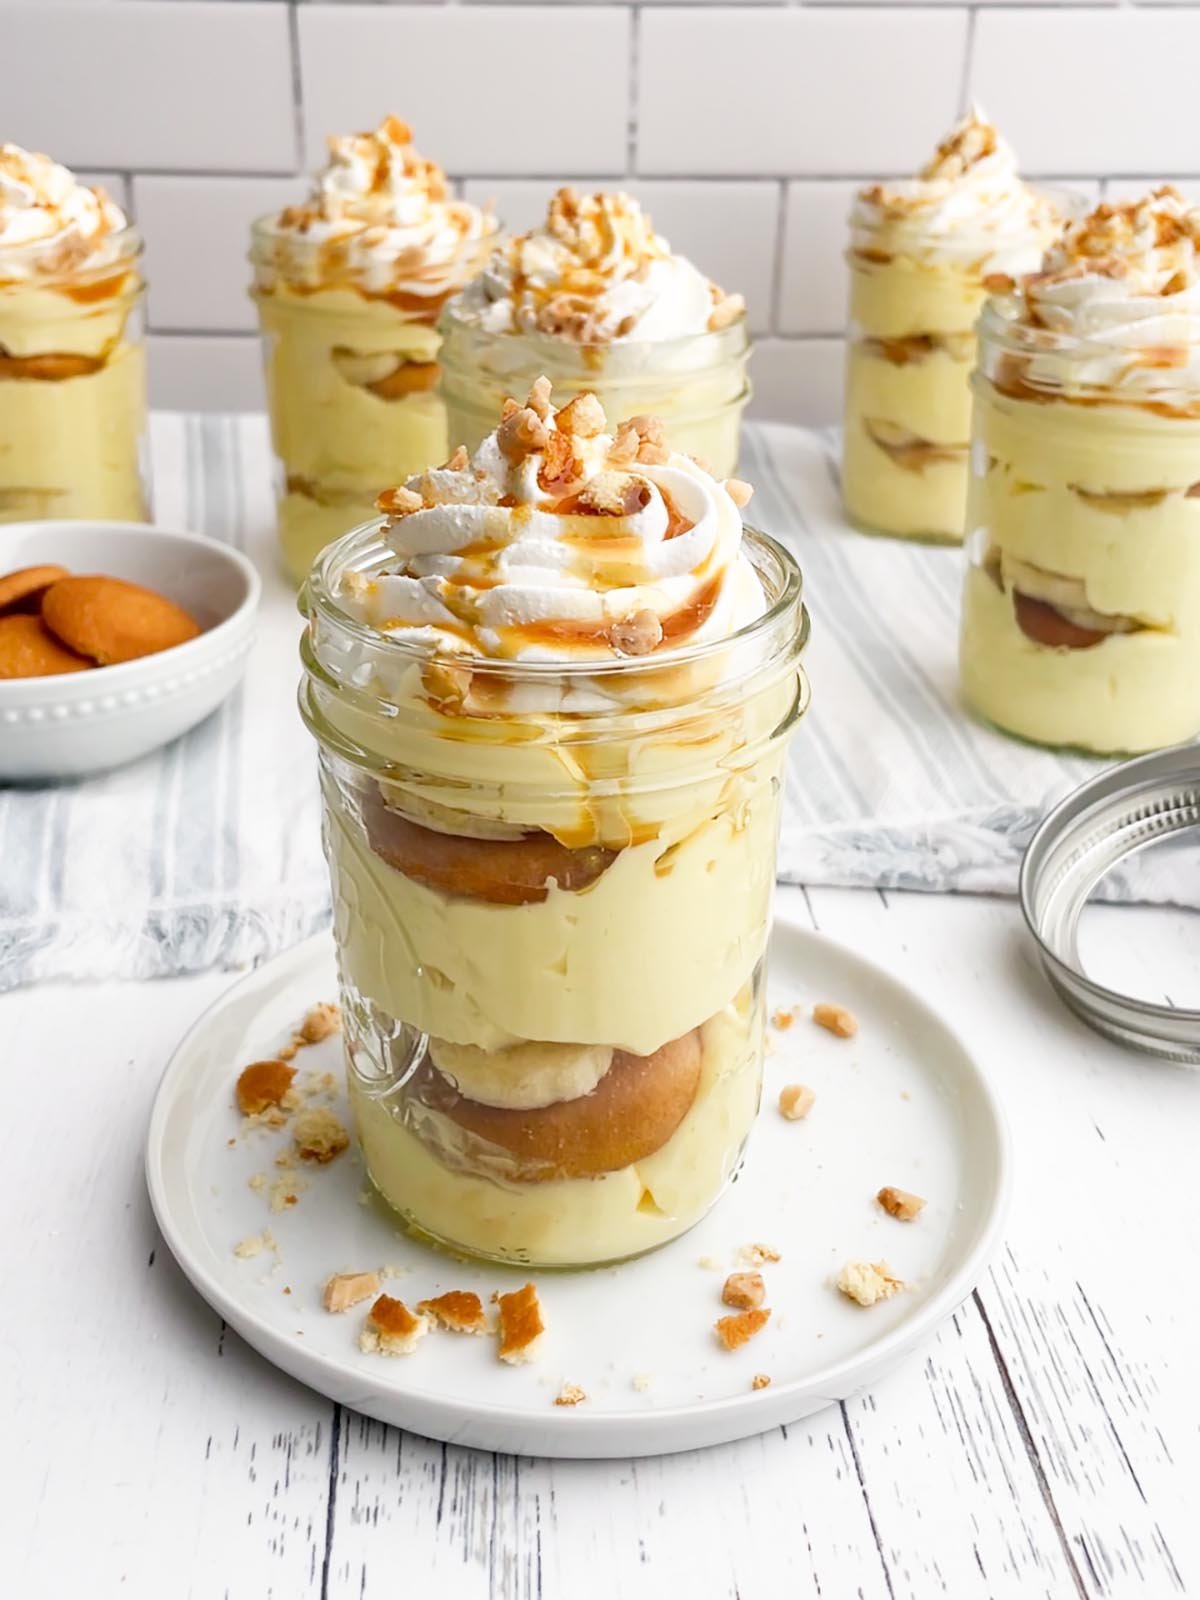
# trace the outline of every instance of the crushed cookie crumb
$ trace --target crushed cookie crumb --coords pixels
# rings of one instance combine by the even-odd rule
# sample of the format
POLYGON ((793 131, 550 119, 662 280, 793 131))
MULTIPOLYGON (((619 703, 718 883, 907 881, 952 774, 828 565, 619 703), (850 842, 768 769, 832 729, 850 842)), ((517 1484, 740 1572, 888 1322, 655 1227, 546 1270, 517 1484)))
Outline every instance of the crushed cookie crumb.
POLYGON ((766 1307, 738 1312, 718 1319, 714 1326, 716 1337, 724 1349, 731 1351, 738 1349, 756 1335, 766 1325, 771 1313, 766 1307))
POLYGON ((238 1076, 235 1092, 236 1102, 244 1117, 259 1116, 271 1109, 281 1106, 295 1076, 295 1070, 278 1058, 251 1063, 238 1076))
POLYGON ((359 1338, 359 1348, 365 1352, 397 1356, 410 1354, 431 1328, 431 1320, 423 1315, 414 1315, 402 1301, 384 1294, 378 1297, 368 1314, 359 1338))
POLYGON ((778 1102, 780 1112, 786 1120, 802 1120, 807 1117, 815 1102, 815 1093, 809 1086, 801 1084, 790 1084, 781 1089, 778 1102))
POLYGON ((770 1018, 771 1024, 777 1031, 784 1032, 791 1028, 794 1023, 796 1015, 796 1008, 787 1008, 779 1007, 772 1012, 770 1018))
POLYGON ((379 1274, 373 1270, 332 1274, 323 1286, 322 1303, 325 1310, 332 1313, 342 1313, 365 1300, 378 1294, 380 1282, 379 1274))
POLYGON ((252 1175, 248 1181, 248 1186, 252 1191, 259 1192, 266 1188, 268 1181, 268 1174, 259 1172, 252 1175))
POLYGON ((841 1270, 836 1280, 836 1287, 843 1295, 864 1307, 869 1307, 879 1302, 890 1298, 905 1288, 904 1282, 892 1273, 886 1262, 880 1261, 875 1263, 859 1262, 848 1262, 841 1270))
POLYGON ((722 1302, 731 1307, 743 1310, 759 1309, 765 1300, 765 1285, 761 1274, 757 1272, 739 1272, 730 1274, 726 1279, 722 1289, 722 1302))
POLYGON ((761 1373, 754 1375, 751 1386, 752 1390, 757 1391, 764 1389, 770 1386, 772 1381, 769 1375, 761 1373))
POLYGON ((573 1407, 587 1400, 586 1392, 577 1384, 566 1382, 562 1386, 554 1401, 556 1407, 573 1407))
POLYGON ((278 1059, 288 1063, 293 1060, 298 1052, 299 1046, 297 1041, 293 1039, 279 1050, 278 1055, 278 1059))
POLYGON ((301 1025, 298 1037, 306 1044, 319 1043, 341 1030, 341 1015, 339 1006, 330 1002, 321 1002, 312 1007, 306 1014, 301 1025))
POLYGON ((261 1233, 244 1238, 234 1246, 234 1255, 242 1259, 253 1259, 267 1250, 277 1254, 278 1248, 277 1243, 270 1229, 264 1229, 261 1233))
POLYGON ((858 1023, 853 1013, 843 1006, 826 1003, 817 1003, 812 1010, 812 1020, 819 1026, 840 1038, 847 1039, 854 1037, 858 1030, 858 1023))
POLYGON ((284 1172, 270 1185, 269 1196, 270 1210, 274 1213, 280 1213, 298 1204, 300 1195, 310 1186, 307 1180, 293 1173, 284 1172))
POLYGON ((349 1133, 340 1120, 325 1107, 313 1107, 296 1116, 293 1131, 297 1152, 302 1160, 326 1165, 349 1146, 349 1133))
POLYGON ((500 1360, 510 1364, 522 1364, 532 1359, 544 1333, 541 1309, 535 1285, 527 1282, 520 1290, 493 1296, 499 1312, 498 1335, 498 1355, 500 1360))
POLYGON ((418 1302, 417 1311, 431 1316, 436 1323, 453 1332, 469 1334, 485 1334, 488 1330, 487 1317, 480 1297, 472 1291, 450 1290, 439 1296, 418 1302))
POLYGON ((715 1258, 709 1255, 698 1258, 697 1265, 703 1269, 708 1270, 720 1270, 721 1263, 715 1258))
POLYGON ((782 1258, 780 1253, 771 1246, 759 1242, 745 1245, 739 1248, 739 1259, 755 1267, 768 1263, 779 1262, 782 1258))
POLYGON ((915 1219, 926 1205, 926 1200, 918 1195, 890 1186, 882 1187, 876 1197, 878 1204, 891 1216, 902 1221, 910 1221, 915 1219))
POLYGON ((636 1374, 632 1380, 632 1385, 635 1390, 639 1392, 645 1392, 652 1387, 654 1380, 652 1374, 636 1374))

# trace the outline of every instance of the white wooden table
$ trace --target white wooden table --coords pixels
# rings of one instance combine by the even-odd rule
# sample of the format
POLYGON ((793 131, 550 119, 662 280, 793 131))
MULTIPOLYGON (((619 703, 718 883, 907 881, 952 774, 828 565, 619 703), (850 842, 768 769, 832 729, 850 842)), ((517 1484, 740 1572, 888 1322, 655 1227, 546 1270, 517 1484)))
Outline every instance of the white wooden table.
MULTIPOLYGON (((442 1446, 371 1422, 298 1387, 244 1346, 190 1289, 157 1236, 142 1180, 142 1145, 154 1084, 180 1032, 234 979, 220 974, 140 985, 35 988, 0 999, 5 1114, 0 1198, 5 1234, 0 1359, 0 1595, 16 1600, 125 1596, 148 1600, 297 1600, 430 1594, 442 1600, 661 1600, 663 1593, 756 1600, 780 1597, 1165 1597, 1200 1592, 1200 1075, 1110 1047, 1063 1012, 1039 973, 1012 902, 785 889, 783 903, 912 980, 976 1041, 1006 1097, 1018 1151, 1017 1196, 1005 1247, 978 1291, 925 1349, 873 1392, 803 1423, 731 1447, 631 1463, 542 1462, 442 1446)), ((1187 1001, 1200 991, 1196 916, 1126 909, 1097 911, 1093 941, 1148 991, 1187 1001), (1168 955, 1142 937, 1170 920, 1168 955)))

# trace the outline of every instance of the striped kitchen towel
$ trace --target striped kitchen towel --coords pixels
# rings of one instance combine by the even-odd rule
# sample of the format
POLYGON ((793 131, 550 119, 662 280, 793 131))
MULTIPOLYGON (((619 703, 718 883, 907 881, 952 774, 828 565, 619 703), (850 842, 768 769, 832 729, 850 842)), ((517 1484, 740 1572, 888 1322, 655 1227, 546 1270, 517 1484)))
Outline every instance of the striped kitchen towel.
MULTIPOLYGON (((143 977, 257 963, 324 925, 330 914, 321 852, 314 750, 295 709, 300 624, 292 593, 274 566, 268 435, 261 416, 157 416, 152 427, 156 514, 162 525, 198 529, 249 551, 265 579, 260 633, 242 688, 202 726, 167 748, 120 772, 71 784, 0 789, 0 989, 46 978, 143 977)), ((775 423, 748 427, 741 473, 756 486, 752 520, 791 545, 803 566, 813 631, 805 662, 813 686, 812 706, 794 739, 787 777, 779 872, 789 882, 1012 893, 1023 842, 1049 802, 1097 769, 1097 763, 1035 750, 968 721, 956 701, 955 644, 961 557, 959 553, 855 535, 840 520, 834 438, 775 423)), ((1131 865, 1112 891, 1122 897, 1200 904, 1200 864, 1179 857, 1168 871, 1151 855, 1131 865)))

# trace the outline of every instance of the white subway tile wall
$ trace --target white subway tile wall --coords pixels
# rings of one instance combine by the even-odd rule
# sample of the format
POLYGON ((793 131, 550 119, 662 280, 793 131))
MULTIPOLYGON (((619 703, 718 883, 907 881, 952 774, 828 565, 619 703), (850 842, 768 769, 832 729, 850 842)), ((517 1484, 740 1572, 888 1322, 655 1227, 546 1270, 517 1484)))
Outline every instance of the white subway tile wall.
POLYGON ((0 136, 46 150, 102 183, 131 210, 147 240, 152 398, 158 405, 215 409, 260 408, 262 390, 246 259, 251 218, 300 197, 328 133, 368 126, 389 110, 413 122, 421 148, 444 164, 469 199, 492 199, 506 225, 526 228, 541 216, 554 179, 628 188, 646 202, 662 232, 726 287, 745 293, 757 339, 755 413, 811 424, 835 421, 841 403, 845 216, 859 183, 912 170, 970 98, 977 98, 1017 147, 1028 175, 1125 198, 1167 177, 1200 199, 1200 122, 1192 115, 1190 67, 1200 49, 1200 0, 1169 5, 1022 0, 1020 4, 834 0, 797 5, 746 0, 547 4, 254 0, 0 0, 0 61, 21 66, 4 74, 0 136))

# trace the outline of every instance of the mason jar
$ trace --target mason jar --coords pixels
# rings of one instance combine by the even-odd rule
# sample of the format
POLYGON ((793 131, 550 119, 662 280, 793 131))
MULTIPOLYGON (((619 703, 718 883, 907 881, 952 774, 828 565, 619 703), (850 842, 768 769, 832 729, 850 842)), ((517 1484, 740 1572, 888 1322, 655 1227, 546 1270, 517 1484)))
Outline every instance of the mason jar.
POLYGON ((737 465, 741 416, 752 393, 746 370, 752 347, 743 316, 721 329, 660 341, 619 340, 601 344, 584 344, 542 333, 496 333, 463 316, 453 299, 443 314, 442 384, 452 445, 465 444, 470 451, 491 431, 506 396, 525 394, 538 377, 545 374, 565 401, 582 392, 593 392, 603 406, 610 426, 637 415, 655 415, 664 422, 671 448, 704 459, 717 477, 732 475, 737 465))
MULTIPOLYGON (((435 324, 446 296, 421 295, 401 288, 370 292, 355 281, 326 277, 325 244, 292 236, 287 241, 289 271, 280 270, 279 235, 270 216, 255 223, 252 230, 253 297, 258 308, 274 456, 278 531, 283 565, 298 585, 324 546, 374 513, 374 501, 383 488, 446 459, 449 453, 445 408, 438 390, 440 337, 435 324)), ((472 276, 495 241, 491 231, 466 249, 458 283, 472 276)))
POLYGON ((1142 752, 1194 738, 1200 726, 1200 349, 1150 350, 1154 360, 1123 367, 1114 360, 1114 346, 1022 323, 1012 299, 989 304, 980 324, 980 366, 975 378, 968 552, 960 646, 961 687, 969 707, 999 728, 1037 743, 1109 754, 1142 752))
POLYGON ((729 638, 652 656, 571 664, 438 656, 417 643, 369 629, 338 604, 349 574, 367 582, 394 557, 375 522, 342 539, 318 561, 304 589, 302 716, 319 743, 325 846, 332 882, 350 1095, 370 1181, 412 1232, 453 1250, 492 1260, 550 1267, 588 1266, 633 1257, 681 1234, 708 1210, 737 1169, 759 1103, 764 1033, 764 973, 786 739, 809 699, 799 658, 808 632, 797 565, 778 544, 748 529, 743 544, 765 588, 767 613, 729 638))
POLYGON ((1010 288, 1015 275, 1035 270, 1061 224, 1057 212, 1048 209, 1020 233, 1004 235, 993 229, 961 229, 951 237, 923 233, 916 218, 907 218, 901 238, 884 223, 876 227, 856 212, 848 251, 849 295, 842 485, 846 514, 859 529, 939 543, 960 543, 964 534, 971 410, 970 379, 976 356, 975 326, 988 294, 1010 288))
POLYGON ((143 243, 135 228, 127 227, 105 238, 105 260, 64 265, 60 239, 0 247, 0 522, 60 518, 143 520, 149 513, 146 389, 143 304, 145 287, 138 265, 143 243))

